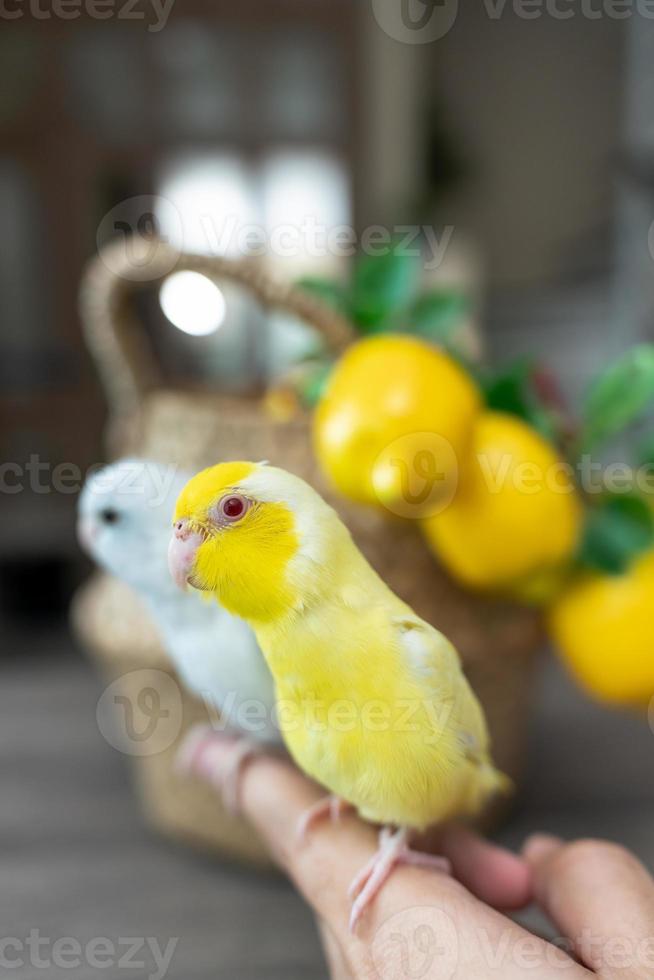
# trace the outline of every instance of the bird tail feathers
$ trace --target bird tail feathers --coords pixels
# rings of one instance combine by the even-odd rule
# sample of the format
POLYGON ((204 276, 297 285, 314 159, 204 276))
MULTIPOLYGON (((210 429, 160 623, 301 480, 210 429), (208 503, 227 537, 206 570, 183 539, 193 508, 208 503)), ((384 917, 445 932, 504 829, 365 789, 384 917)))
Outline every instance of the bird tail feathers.
POLYGON ((470 787, 467 810, 472 813, 477 813, 493 798, 500 795, 510 795, 514 789, 513 781, 493 765, 490 759, 484 759, 478 764, 476 776, 470 787))

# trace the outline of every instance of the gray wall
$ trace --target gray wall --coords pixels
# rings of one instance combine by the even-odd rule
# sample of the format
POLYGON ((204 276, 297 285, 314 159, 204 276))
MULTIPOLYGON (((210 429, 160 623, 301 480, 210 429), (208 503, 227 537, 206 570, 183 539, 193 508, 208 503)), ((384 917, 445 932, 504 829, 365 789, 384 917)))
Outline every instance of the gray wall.
POLYGON ((431 95, 437 96, 472 166, 473 177, 437 218, 475 232, 486 254, 491 284, 549 279, 574 263, 575 245, 611 220, 614 204, 614 156, 619 136, 624 22, 605 17, 590 21, 578 13, 569 20, 558 20, 544 12, 538 20, 518 18, 508 1, 499 20, 490 18, 484 2, 460 3, 454 26, 444 38, 425 45, 402 44, 385 36, 368 11, 365 16, 377 104, 369 120, 370 211, 380 212, 398 206, 420 175, 421 119, 409 99, 425 104, 431 95))

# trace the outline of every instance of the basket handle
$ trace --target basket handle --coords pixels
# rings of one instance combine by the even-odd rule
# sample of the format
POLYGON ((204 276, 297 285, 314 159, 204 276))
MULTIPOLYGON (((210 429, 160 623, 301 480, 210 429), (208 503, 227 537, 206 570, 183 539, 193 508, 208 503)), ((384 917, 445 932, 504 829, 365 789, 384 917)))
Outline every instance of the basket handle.
POLYGON ((339 353, 353 340, 354 332, 349 321, 320 300, 298 287, 282 284, 266 274, 254 260, 236 260, 223 257, 180 253, 156 237, 133 236, 127 239, 116 239, 103 246, 86 267, 81 282, 79 296, 79 311, 87 345, 96 364, 112 415, 117 416, 133 415, 139 408, 145 393, 162 382, 151 348, 134 312, 130 297, 140 289, 161 281, 174 271, 194 271, 212 278, 223 278, 237 283, 250 290, 265 308, 277 308, 294 314, 319 331, 332 351, 339 353))

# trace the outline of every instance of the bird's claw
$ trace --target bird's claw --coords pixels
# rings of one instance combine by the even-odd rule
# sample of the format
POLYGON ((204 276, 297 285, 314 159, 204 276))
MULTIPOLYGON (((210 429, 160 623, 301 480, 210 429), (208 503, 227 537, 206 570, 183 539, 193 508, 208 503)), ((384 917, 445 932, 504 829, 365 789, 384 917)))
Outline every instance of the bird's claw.
POLYGON ((352 806, 340 797, 332 795, 318 801, 303 812, 298 821, 296 835, 300 842, 304 842, 312 828, 323 819, 327 818, 333 823, 339 822, 341 815, 352 806))
POLYGON ((348 892, 348 896, 352 902, 349 924, 350 933, 354 935, 365 911, 379 892, 396 865, 404 864, 432 869, 451 874, 451 864, 446 858, 410 849, 408 842, 408 832, 405 828, 392 832, 387 828, 381 830, 378 849, 370 860, 353 879, 348 892))

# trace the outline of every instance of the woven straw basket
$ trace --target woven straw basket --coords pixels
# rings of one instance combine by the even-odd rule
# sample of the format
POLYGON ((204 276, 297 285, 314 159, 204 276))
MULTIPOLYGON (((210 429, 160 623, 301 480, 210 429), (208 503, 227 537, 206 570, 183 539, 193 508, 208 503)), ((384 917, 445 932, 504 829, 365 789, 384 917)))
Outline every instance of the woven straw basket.
MULTIPOLYGON (((538 620, 533 612, 471 596, 456 586, 437 565, 410 521, 389 520, 382 514, 350 504, 329 491, 311 452, 309 418, 303 416, 284 423, 269 419, 257 397, 228 397, 212 392, 194 392, 163 387, 143 329, 134 311, 134 293, 157 284, 173 270, 192 270, 248 288, 265 308, 286 310, 316 327, 336 353, 354 339, 350 324, 302 291, 274 283, 249 262, 175 254, 163 243, 133 240, 128 251, 122 242, 109 244, 89 265, 81 285, 81 313, 87 341, 98 368, 110 407, 109 439, 112 455, 133 454, 195 470, 226 459, 266 459, 299 475, 316 487, 340 513, 362 551, 388 584, 423 617, 449 636, 460 652, 469 678, 487 712, 497 765, 518 780, 523 766, 535 651, 541 638, 538 620)), ((268 863, 264 851, 246 824, 224 812, 216 793, 199 781, 175 772, 175 753, 189 724, 208 717, 204 705, 182 691, 179 730, 163 737, 155 752, 133 755, 136 784, 150 822, 169 834, 259 865, 268 863)), ((138 599, 122 584, 100 573, 79 591, 73 607, 73 622, 84 644, 129 703, 139 706, 144 685, 164 703, 174 672, 138 599)))

